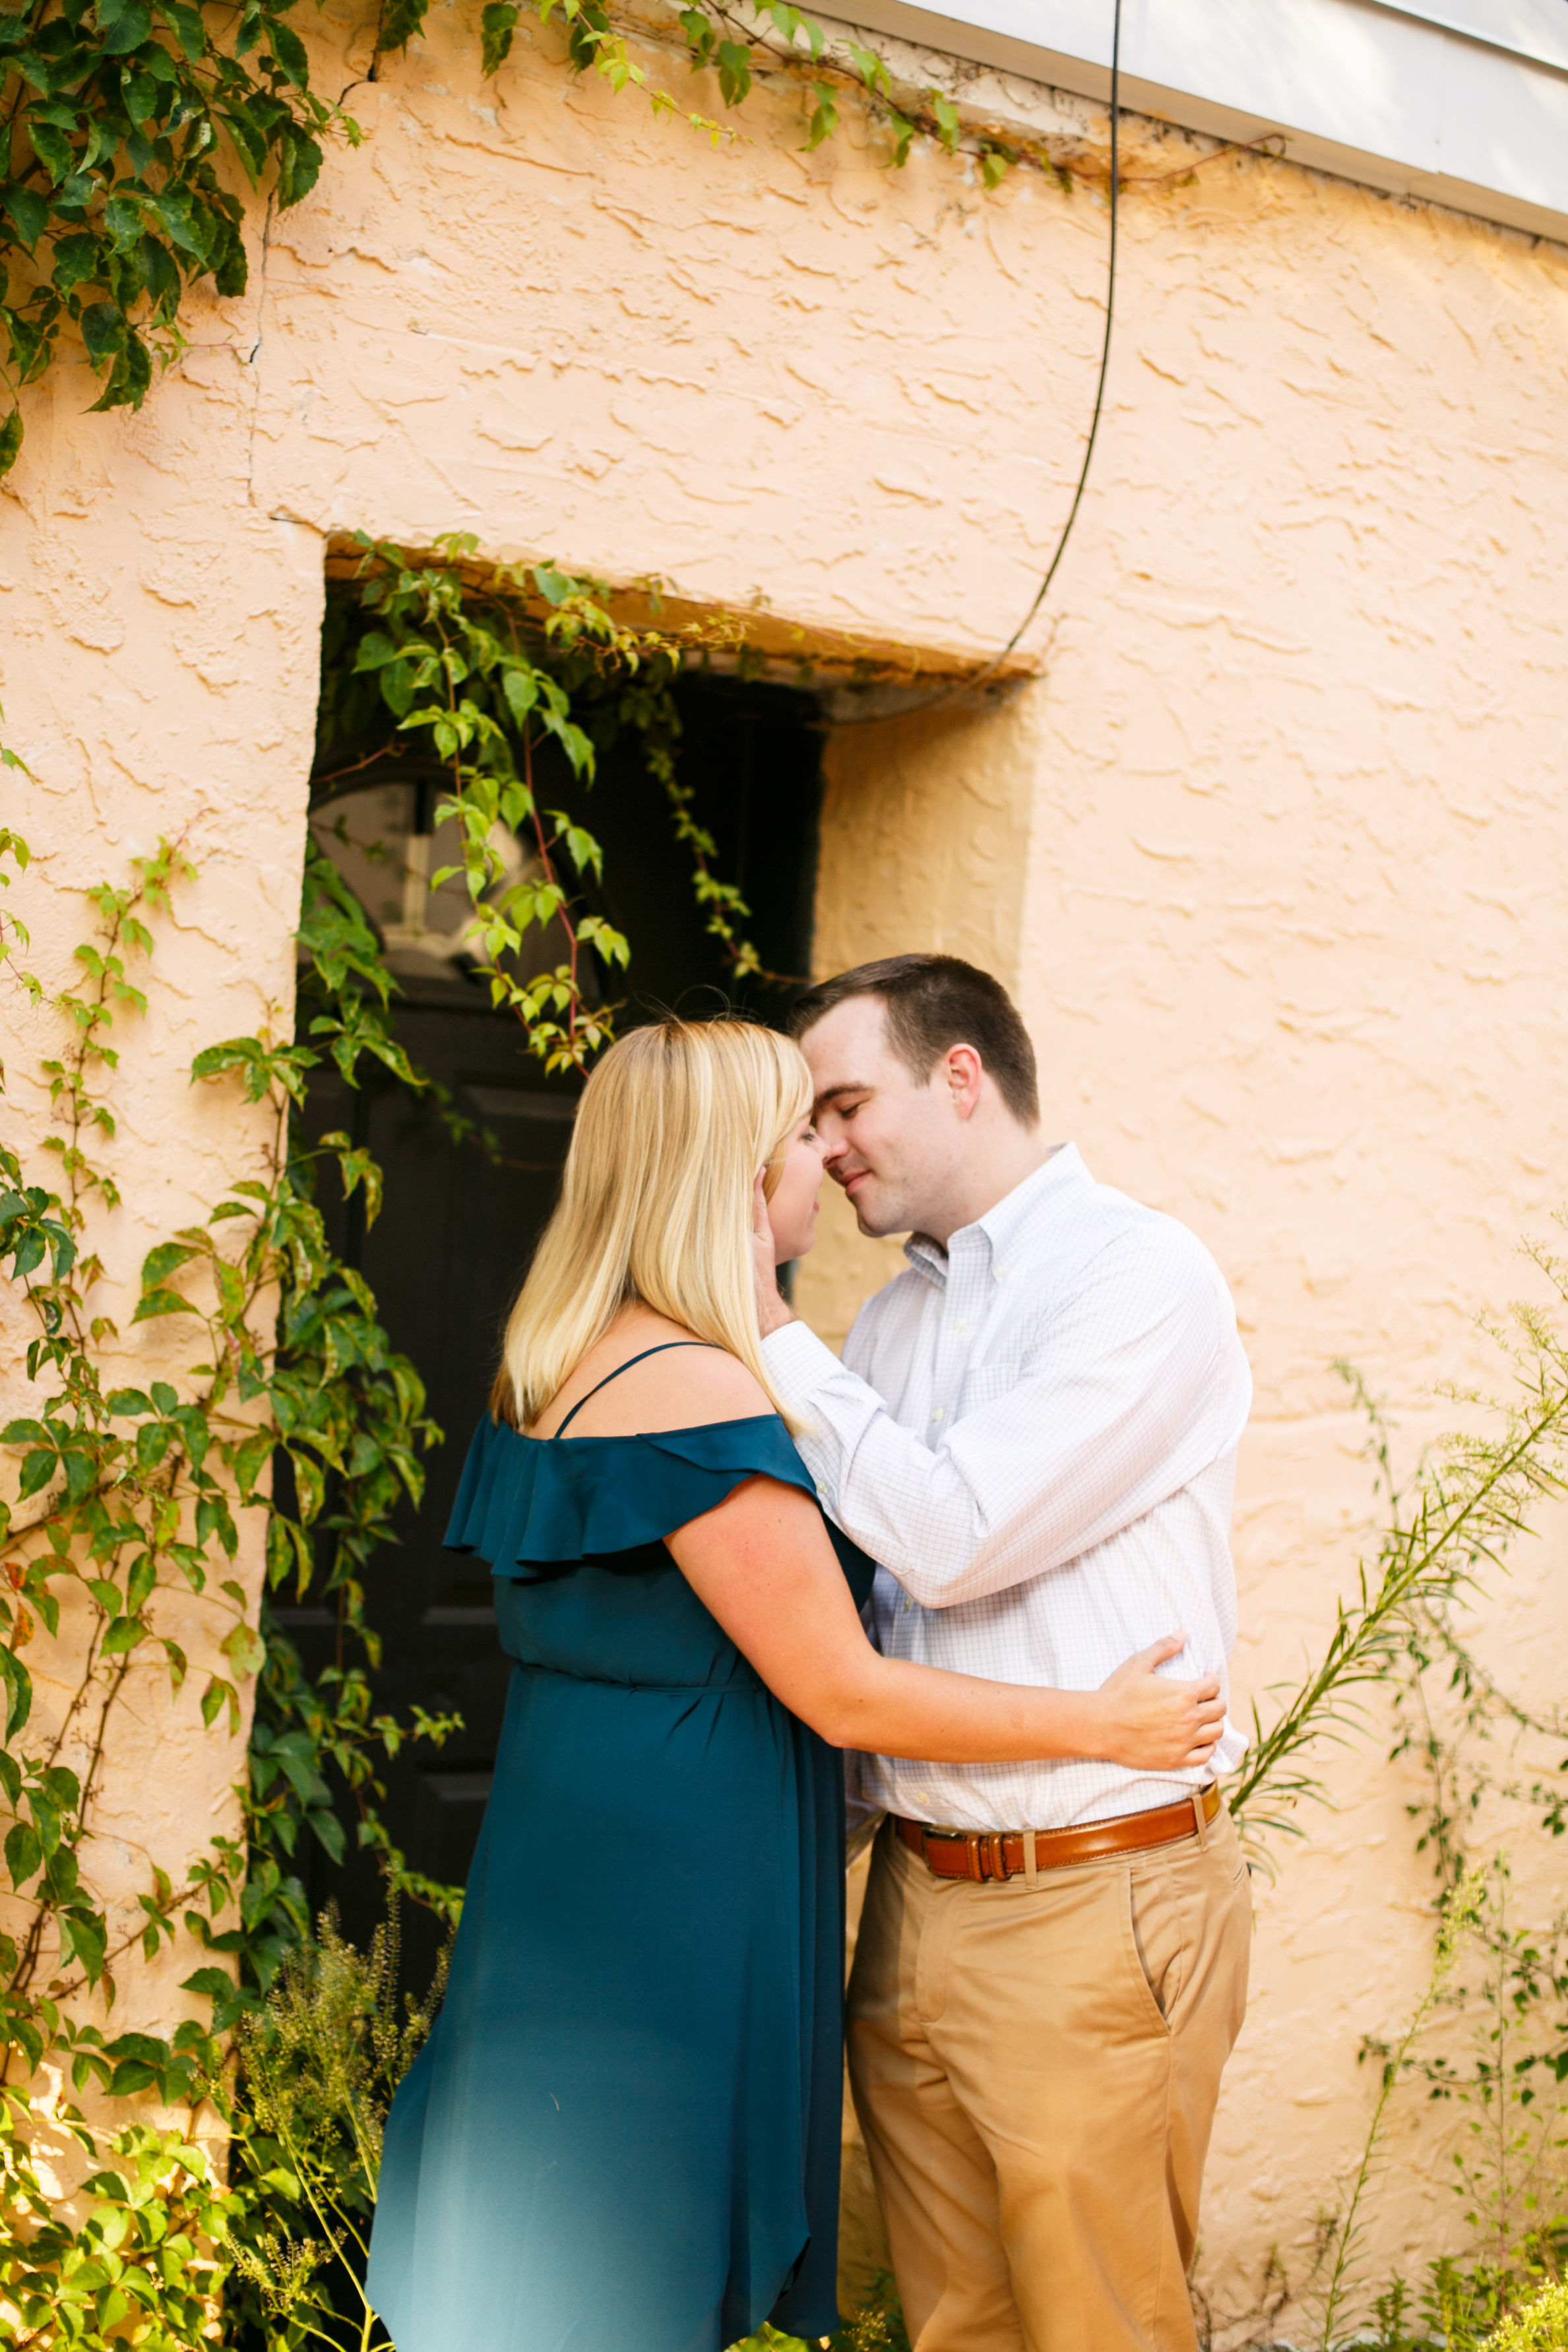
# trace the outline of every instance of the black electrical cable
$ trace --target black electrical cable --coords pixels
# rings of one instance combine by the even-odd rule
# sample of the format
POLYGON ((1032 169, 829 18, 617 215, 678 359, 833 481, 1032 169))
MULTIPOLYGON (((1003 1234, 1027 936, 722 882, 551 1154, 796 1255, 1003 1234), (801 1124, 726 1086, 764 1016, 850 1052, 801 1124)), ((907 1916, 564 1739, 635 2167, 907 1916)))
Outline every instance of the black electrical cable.
POLYGON ((1110 104, 1110 170, 1108 273, 1103 340, 1093 407, 1081 468, 1071 503, 1052 556, 1026 615, 1004 647, 981 670, 925 700, 895 712, 857 714, 833 720, 835 726, 872 723, 877 719, 922 714, 972 694, 986 684, 1002 667, 1039 613, 1063 557, 1084 494, 1103 412, 1112 339, 1117 266, 1119 212, 1119 150, 1120 47, 1123 0, 1113 0, 1110 104))

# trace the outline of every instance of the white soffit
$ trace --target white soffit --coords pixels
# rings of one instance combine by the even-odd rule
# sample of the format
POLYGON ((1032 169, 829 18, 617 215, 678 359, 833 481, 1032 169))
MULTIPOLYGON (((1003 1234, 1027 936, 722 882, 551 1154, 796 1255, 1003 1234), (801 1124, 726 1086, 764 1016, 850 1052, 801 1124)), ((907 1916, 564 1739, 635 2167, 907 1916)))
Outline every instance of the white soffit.
MULTIPOLYGON (((1121 65, 1123 106, 1191 130, 1244 142, 1280 133, 1291 160, 1392 192, 1427 198, 1521 229, 1568 240, 1568 0, 1124 0, 1121 65)), ((871 29, 1103 100, 1109 94, 1113 0, 946 0, 939 12, 902 0, 855 0, 854 17, 871 29)))

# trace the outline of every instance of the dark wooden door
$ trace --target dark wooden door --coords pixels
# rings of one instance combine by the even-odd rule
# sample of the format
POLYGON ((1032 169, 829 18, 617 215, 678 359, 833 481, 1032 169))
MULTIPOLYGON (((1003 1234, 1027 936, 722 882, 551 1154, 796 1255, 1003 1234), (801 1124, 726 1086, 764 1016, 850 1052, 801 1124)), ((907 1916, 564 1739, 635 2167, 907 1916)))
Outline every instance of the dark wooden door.
MULTIPOLYGON (((451 1139, 434 1104, 373 1072, 354 1090, 330 1071, 316 1075, 306 1116, 313 1133, 347 1128, 371 1150, 385 1173, 384 1209, 368 1231, 359 1210, 326 1205, 336 1243, 368 1278, 394 1345, 417 1364, 446 1442, 427 1459, 427 1495, 370 1569, 368 1613, 383 1638, 376 1701, 402 1717, 414 1705, 463 1717, 465 1728, 438 1751, 413 1747, 389 1766, 383 1818, 414 1870, 450 1884, 465 1879, 488 1790, 510 1668, 497 1648, 486 1567, 446 1554, 441 1544, 469 1438, 486 1406, 503 1323, 553 1201, 580 1079, 544 1076, 512 1016, 493 1013, 486 989, 415 954, 403 955, 395 1025, 412 1057, 492 1134, 496 1155, 451 1139)), ((718 842, 718 871, 743 888, 754 910, 749 929, 766 965, 785 975, 808 971, 821 743, 810 698, 778 688, 696 679, 682 687, 683 775, 697 788, 695 813, 718 842)), ((779 1019, 789 992, 753 983, 738 992, 692 894, 689 857, 673 840, 667 810, 630 751, 608 758, 591 792, 575 795, 563 778, 560 796, 601 837, 606 855, 601 908, 632 940, 632 965, 615 983, 622 1027, 671 1005, 701 1017, 738 1000, 764 1019, 779 1019)), ((302 1858, 313 1905, 335 1899, 350 1934, 364 1938, 383 1911, 378 1873, 352 1844, 347 1863, 334 1867, 319 1846, 302 1858)), ((335 1613, 309 1604, 278 1611, 312 1671, 333 1662, 340 1643, 335 1613)), ((404 1911, 405 1966, 410 1981, 427 1977, 438 1939, 430 1919, 404 1911)), ((342 861, 378 919, 388 911, 366 866, 345 851, 342 861)))

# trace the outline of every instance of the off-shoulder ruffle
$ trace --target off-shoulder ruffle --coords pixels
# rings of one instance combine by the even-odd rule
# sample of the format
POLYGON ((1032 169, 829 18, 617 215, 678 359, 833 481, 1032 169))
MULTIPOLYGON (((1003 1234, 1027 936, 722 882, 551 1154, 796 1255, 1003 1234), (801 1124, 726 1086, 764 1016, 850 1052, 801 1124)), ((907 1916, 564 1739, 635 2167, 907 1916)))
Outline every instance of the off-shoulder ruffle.
POLYGON ((448 1549, 486 1559, 497 1574, 528 1580, 535 1564, 578 1560, 654 1542, 718 1505, 748 1475, 765 1475, 815 1493, 781 1418, 764 1416, 647 1434, 549 1441, 532 1440, 485 1418, 472 1441, 444 1542, 448 1549))

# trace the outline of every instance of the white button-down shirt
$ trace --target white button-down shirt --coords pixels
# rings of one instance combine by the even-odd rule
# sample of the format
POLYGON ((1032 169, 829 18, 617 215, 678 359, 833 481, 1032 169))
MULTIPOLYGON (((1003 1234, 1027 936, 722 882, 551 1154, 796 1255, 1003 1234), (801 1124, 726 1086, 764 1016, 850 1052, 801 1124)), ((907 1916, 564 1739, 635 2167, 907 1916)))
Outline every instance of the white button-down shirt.
MULTIPOLYGON (((1088 1689, 1158 1636, 1185 1630, 1188 1647, 1163 1671, 1185 1678, 1225 1671, 1237 1630, 1236 1588, 1228 1542, 1238 1445, 1250 1408, 1251 1381, 1228 1289, 1210 1255, 1186 1227, 1092 1180, 1075 1147, 1065 1146, 944 1251, 919 1236, 905 1246, 910 1266, 862 1308, 841 1360, 801 1322, 788 1325, 763 1343, 770 1377, 781 1399, 809 1428, 799 1446, 831 1517, 879 1562, 872 1610, 884 1654, 1011 1683, 1088 1689)), ((864 1756, 851 1767, 862 1802, 927 1822, 977 1830, 1061 1827, 1173 1801, 1211 1775, 1204 1769, 1150 1775, 1106 1762, 1072 1760, 964 1766, 864 1756)), ((1212 1769, 1232 1770, 1247 1743, 1228 1719, 1212 1769)))

